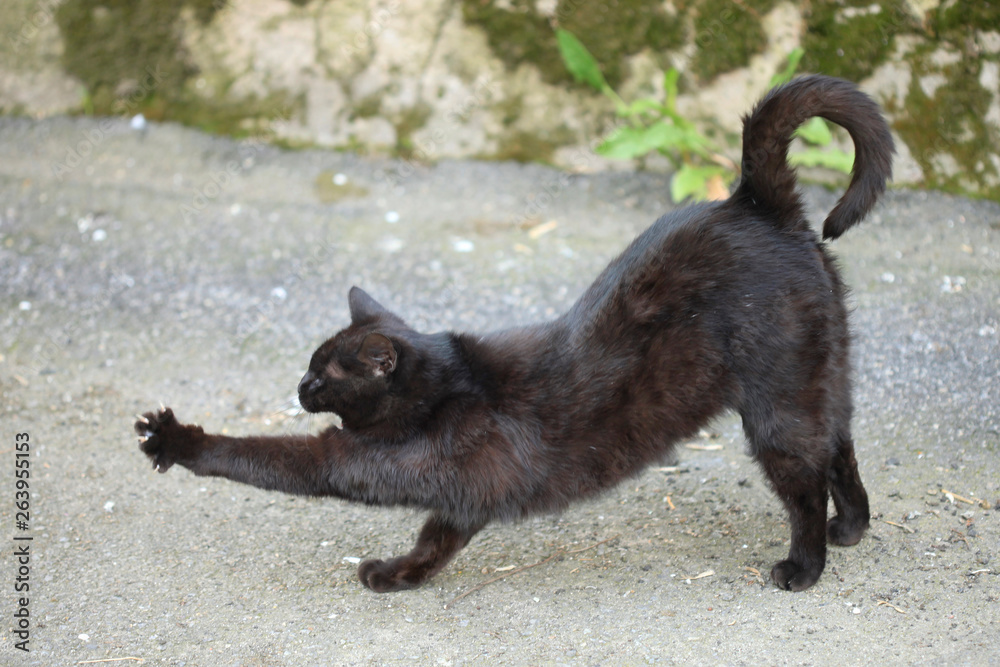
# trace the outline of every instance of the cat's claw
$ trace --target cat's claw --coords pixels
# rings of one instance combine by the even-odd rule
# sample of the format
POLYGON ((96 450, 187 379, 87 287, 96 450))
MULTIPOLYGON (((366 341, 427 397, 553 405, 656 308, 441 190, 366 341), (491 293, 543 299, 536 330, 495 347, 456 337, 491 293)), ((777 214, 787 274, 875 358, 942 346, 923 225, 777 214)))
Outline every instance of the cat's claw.
POLYGON ((771 571, 771 577, 774 583, 781 589, 796 592, 804 590, 812 586, 818 580, 823 569, 822 564, 818 567, 806 568, 789 559, 775 564, 771 571))
POLYGON ((157 472, 166 473, 177 461, 190 461, 197 457, 198 439, 203 433, 201 427, 181 425, 177 421, 171 409, 165 407, 159 411, 154 411, 135 416, 137 420, 134 424, 134 431, 137 436, 140 450, 148 456, 157 472))

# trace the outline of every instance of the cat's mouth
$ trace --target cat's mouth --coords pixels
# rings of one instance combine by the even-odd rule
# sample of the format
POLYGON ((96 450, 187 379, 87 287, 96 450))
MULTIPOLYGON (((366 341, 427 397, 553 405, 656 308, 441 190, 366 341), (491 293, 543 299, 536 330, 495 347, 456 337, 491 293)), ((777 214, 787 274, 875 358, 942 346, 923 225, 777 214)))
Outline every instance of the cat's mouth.
POLYGON ((300 395, 297 402, 302 412, 314 414, 325 411, 318 405, 317 405, 315 401, 300 395))
POLYGON ((319 403, 318 397, 325 385, 323 379, 310 369, 303 376, 298 385, 297 390, 298 402, 302 409, 311 413, 315 413, 323 411, 322 407, 319 403))

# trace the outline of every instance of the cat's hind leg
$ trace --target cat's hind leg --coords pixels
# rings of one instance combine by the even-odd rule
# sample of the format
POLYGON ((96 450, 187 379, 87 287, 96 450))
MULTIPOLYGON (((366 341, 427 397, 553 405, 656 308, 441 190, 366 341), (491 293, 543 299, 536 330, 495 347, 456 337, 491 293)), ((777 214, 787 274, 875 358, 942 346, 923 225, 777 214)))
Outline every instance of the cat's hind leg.
POLYGON ((867 494, 860 477, 854 451, 854 444, 850 434, 851 402, 849 384, 846 379, 841 379, 839 383, 837 428, 833 438, 833 455, 828 474, 828 483, 837 514, 829 520, 827 527, 828 541, 833 545, 848 546, 856 544, 869 526, 870 512, 867 494))
POLYGON ((869 526, 870 512, 867 493, 861 481, 854 449, 854 443, 851 438, 850 423, 853 410, 846 352, 846 348, 840 350, 838 366, 841 371, 833 375, 827 385, 829 389, 829 413, 833 429, 831 444, 832 459, 827 475, 829 488, 837 514, 827 523, 827 537, 830 544, 848 546, 856 544, 869 526))
POLYGON ((791 539, 788 557, 774 565, 771 572, 772 580, 782 589, 796 591, 807 589, 818 580, 825 566, 827 532, 826 534, 828 493, 825 462, 815 460, 816 449, 806 446, 804 450, 792 451, 770 447, 758 452, 757 459, 767 476, 775 492, 782 501, 788 513, 791 529, 791 539))
POLYGON ((434 513, 427 521, 421 531, 415 546, 408 554, 387 560, 366 560, 358 568, 358 577, 365 586, 376 592, 389 592, 416 588, 438 573, 469 541, 482 527, 460 528, 453 525, 446 519, 434 513))
POLYGON ((854 445, 849 436, 838 436, 836 443, 836 450, 828 476, 830 489, 837 515, 830 519, 827 526, 828 541, 832 544, 843 546, 850 546, 858 543, 869 526, 870 512, 867 493, 861 481, 854 453, 854 445))
POLYGON ((748 404, 741 412, 751 454, 763 470, 772 488, 786 508, 791 530, 789 554, 786 559, 773 566, 771 576, 776 585, 785 590, 800 591, 810 587, 818 580, 825 566, 827 537, 828 473, 831 466, 831 437, 824 410, 815 410, 817 401, 802 401, 803 394, 782 400, 761 392, 767 398, 748 404))

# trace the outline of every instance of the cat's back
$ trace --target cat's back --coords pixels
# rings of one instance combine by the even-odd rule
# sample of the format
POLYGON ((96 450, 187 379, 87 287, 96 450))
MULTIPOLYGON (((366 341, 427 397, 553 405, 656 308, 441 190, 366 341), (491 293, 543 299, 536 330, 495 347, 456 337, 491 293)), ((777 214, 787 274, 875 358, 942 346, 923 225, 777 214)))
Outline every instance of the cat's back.
POLYGON ((663 216, 629 245, 594 282, 561 321, 571 351, 584 370, 614 368, 624 375, 651 368, 661 375, 684 376, 684 368, 696 359, 698 367, 722 366, 732 361, 734 351, 774 349, 773 342, 791 347, 799 344, 794 331, 824 329, 832 322, 839 329, 843 314, 840 283, 832 261, 806 223, 797 232, 778 228, 767 220, 731 201, 697 205, 663 216))

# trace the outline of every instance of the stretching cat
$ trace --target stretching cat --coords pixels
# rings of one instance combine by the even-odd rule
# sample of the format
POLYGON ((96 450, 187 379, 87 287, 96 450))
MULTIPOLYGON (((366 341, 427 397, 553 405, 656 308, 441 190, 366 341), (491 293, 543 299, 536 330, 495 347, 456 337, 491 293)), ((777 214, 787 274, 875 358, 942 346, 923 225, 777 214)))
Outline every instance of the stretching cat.
POLYGON ((858 471, 850 429, 852 406, 844 289, 833 260, 807 223, 786 156, 793 130, 816 114, 847 128, 857 146, 852 182, 823 225, 823 238, 836 238, 864 217, 882 193, 891 171, 892 138, 876 104, 847 81, 811 75, 770 91, 744 122, 742 180, 728 201, 694 205, 662 217, 616 258, 566 314, 552 322, 487 334, 418 333, 356 286, 349 293, 351 324, 317 348, 297 389, 305 410, 340 414, 344 426, 313 435, 234 437, 206 434, 201 427, 178 423, 170 409, 147 413, 134 424, 143 450, 161 473, 176 463, 199 475, 220 476, 262 488, 309 496, 332 496, 375 505, 420 507, 431 511, 412 551, 400 557, 362 562, 357 574, 365 586, 380 593, 417 587, 436 574, 485 524, 561 510, 573 501, 595 495, 642 471, 727 407, 740 413, 750 450, 789 512, 792 539, 788 558, 774 565, 770 576, 779 587, 800 592, 815 583, 824 569, 827 541, 843 546, 857 544, 869 524, 869 504, 858 471), (832 494, 837 514, 827 522, 828 494, 832 494))

